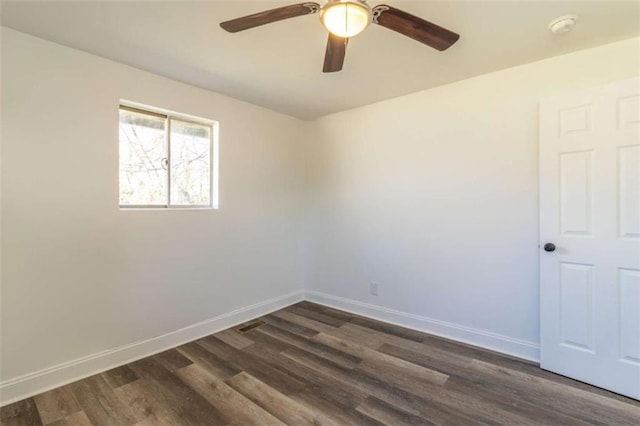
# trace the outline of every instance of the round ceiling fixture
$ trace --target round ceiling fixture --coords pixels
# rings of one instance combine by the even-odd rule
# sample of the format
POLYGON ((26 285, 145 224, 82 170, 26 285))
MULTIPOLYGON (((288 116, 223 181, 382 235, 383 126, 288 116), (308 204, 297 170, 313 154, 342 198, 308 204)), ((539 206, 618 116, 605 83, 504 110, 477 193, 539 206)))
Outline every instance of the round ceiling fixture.
POLYGON ((574 15, 565 15, 555 19, 550 22, 548 26, 550 30, 553 34, 559 34, 569 32, 574 26, 578 20, 578 16, 574 15))
POLYGON ((345 38, 351 37, 356 35, 363 31, 372 21, 372 12, 370 7, 362 0, 332 0, 322 7, 320 19, 323 25, 332 33, 337 36, 345 38))

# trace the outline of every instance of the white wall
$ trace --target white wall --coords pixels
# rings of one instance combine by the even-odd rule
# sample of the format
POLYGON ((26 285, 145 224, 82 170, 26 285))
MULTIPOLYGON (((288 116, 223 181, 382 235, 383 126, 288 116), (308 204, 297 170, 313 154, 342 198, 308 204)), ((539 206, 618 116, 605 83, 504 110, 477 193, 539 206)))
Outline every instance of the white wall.
POLYGON ((314 234, 309 256, 313 261, 306 288, 333 297, 316 299, 393 320, 533 358, 537 357, 538 317, 538 100, 546 95, 623 79, 639 74, 639 40, 633 39, 513 68, 322 118, 315 124, 320 143, 315 145, 311 189, 314 198, 310 208, 314 234), (370 281, 379 281, 379 297, 369 295, 370 281), (388 308, 379 310, 361 303, 388 308))
POLYGON ((2 29, 2 243, 1 368, 0 381, 4 382, 45 368, 175 330, 265 300, 301 290, 304 274, 301 233, 303 177, 302 121, 17 32, 2 29), (187 211, 119 211, 118 204, 118 102, 120 98, 220 121, 220 210, 187 211))

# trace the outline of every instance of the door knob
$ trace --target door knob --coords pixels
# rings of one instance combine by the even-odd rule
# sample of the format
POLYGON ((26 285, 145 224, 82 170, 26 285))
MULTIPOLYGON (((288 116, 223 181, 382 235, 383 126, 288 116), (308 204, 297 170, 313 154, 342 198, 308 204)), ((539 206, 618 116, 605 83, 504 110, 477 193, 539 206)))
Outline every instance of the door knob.
POLYGON ((553 243, 545 243, 543 247, 545 251, 550 252, 551 252, 555 251, 556 247, 553 243))

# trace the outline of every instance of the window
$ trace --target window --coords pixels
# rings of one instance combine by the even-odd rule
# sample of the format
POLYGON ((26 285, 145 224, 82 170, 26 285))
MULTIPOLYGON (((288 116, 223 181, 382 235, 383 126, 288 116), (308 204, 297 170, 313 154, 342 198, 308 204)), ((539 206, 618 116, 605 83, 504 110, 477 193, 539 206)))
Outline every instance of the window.
POLYGON ((216 172, 216 136, 217 124, 211 121, 189 118, 175 114, 167 114, 144 110, 121 104, 119 114, 119 203, 121 208, 171 208, 216 207, 217 203, 216 172))

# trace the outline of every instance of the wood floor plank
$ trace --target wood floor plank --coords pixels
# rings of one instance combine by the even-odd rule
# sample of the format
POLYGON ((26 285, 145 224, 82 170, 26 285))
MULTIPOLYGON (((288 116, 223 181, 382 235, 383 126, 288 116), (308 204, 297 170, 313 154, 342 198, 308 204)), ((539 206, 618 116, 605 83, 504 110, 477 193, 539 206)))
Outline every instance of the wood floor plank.
POLYGON ((425 334, 425 338, 422 343, 427 347, 434 348, 446 353, 455 354, 472 359, 476 359, 541 378, 584 390, 588 392, 596 394, 640 407, 640 401, 636 400, 599 388, 541 369, 538 364, 528 360, 521 359, 511 356, 442 337, 425 334))
POLYGON ((138 379, 138 376, 126 365, 107 371, 103 373, 102 372, 102 376, 113 389, 129 383, 138 379))
POLYGON ((371 361, 365 360, 357 367, 357 371, 376 377, 380 380, 384 381, 399 389, 418 395, 428 394, 429 395, 440 391, 438 388, 443 386, 408 374, 410 370, 406 369, 399 369, 394 366, 388 366, 386 363, 378 361, 371 361))
POLYGON ((230 363, 207 350, 196 342, 191 342, 180 347, 177 350, 194 362, 200 365, 216 376, 224 380, 241 372, 241 370, 230 363))
MULTIPOLYGON (((388 344, 401 350, 409 350, 419 354, 418 359, 421 361, 431 360, 432 364, 428 366, 426 362, 416 364, 447 373, 441 369, 440 362, 448 365, 453 363, 458 367, 462 367, 470 363, 472 359, 449 351, 444 351, 440 350, 436 347, 427 345, 413 340, 409 340, 377 330, 373 330, 351 323, 347 323, 329 333, 325 333, 342 340, 352 342, 387 354, 382 348, 388 344)), ((394 354, 388 353, 390 355, 395 356, 394 354)), ((403 358, 411 362, 413 361, 403 358)))
POLYGON ((333 327, 339 327, 346 323, 351 317, 351 315, 346 315, 342 314, 336 315, 331 315, 331 312, 327 312, 326 310, 312 310, 300 305, 292 305, 285 310, 296 314, 333 327))
POLYGON ((408 412, 414 414, 419 415, 421 410, 426 401, 416 395, 397 388, 382 380, 379 380, 375 377, 357 370, 347 369, 320 357, 296 349, 283 352, 282 355, 298 363, 315 371, 316 374, 331 378, 339 382, 343 388, 347 389, 349 393, 365 392, 365 394, 374 396, 408 412))
POLYGON ((244 324, 155 355, 0 408, 0 424, 5 425, 105 426, 220 425, 273 424, 314 425, 333 424, 381 425, 424 424, 462 426, 471 425, 640 426, 640 402, 542 370, 537 364, 448 339, 423 333, 309 302, 302 302, 244 324))
POLYGON ((33 397, 42 421, 45 425, 65 418, 76 412, 82 411, 80 406, 69 386, 64 386, 53 390, 33 397))
POLYGON ((436 348, 429 348, 424 345, 418 344, 414 349, 405 349, 391 344, 385 343, 377 351, 430 369, 435 369, 448 375, 458 375, 471 365, 472 359, 443 351, 440 351, 436 348))
MULTIPOLYGON (((268 324, 258 329, 252 330, 247 333, 251 338, 254 343, 256 343, 261 347, 267 347, 277 352, 281 352, 291 347, 292 345, 284 340, 278 339, 268 334, 263 331, 265 327, 270 327, 270 325, 268 324)), ((254 353, 256 351, 248 347, 243 350, 254 353)), ((300 338, 305 341, 307 341, 307 339, 300 338)))
POLYGON ((327 397, 326 392, 319 393, 312 389, 309 389, 290 396, 298 403, 309 407, 313 407, 317 410, 323 412, 326 416, 330 418, 333 423, 340 425, 381 426, 384 424, 354 409, 336 403, 336 401, 327 397))
POLYGON ((510 424, 533 425, 548 425, 559 424, 567 426, 585 426, 593 423, 588 423, 546 406, 537 405, 516 396, 504 393, 499 393, 485 387, 480 383, 458 376, 452 376, 445 386, 446 394, 441 395, 456 406, 458 400, 473 401, 471 405, 464 402, 461 408, 470 407, 470 411, 478 411, 484 413, 490 413, 493 419, 507 421, 510 424))
POLYGON ((111 424, 126 425, 131 425, 135 423, 135 419, 129 407, 118 399, 109 385, 101 375, 96 375, 69 385, 76 399, 84 412, 93 424, 98 425, 107 425, 111 424))
POLYGON ((369 329, 356 324, 347 323, 337 329, 336 337, 342 337, 350 339, 355 342, 377 350, 383 345, 387 344, 421 353, 429 352, 435 354, 442 354, 443 356, 438 358, 454 358, 462 364, 470 362, 472 358, 455 352, 447 351, 442 350, 436 346, 430 346, 423 343, 407 339, 378 330, 369 329))
POLYGON ((253 344, 252 340, 248 338, 246 334, 244 335, 233 329, 229 329, 218 333, 216 333, 216 337, 231 346, 237 349, 243 349, 253 344))
POLYGON ((349 322, 357 325, 388 334, 403 338, 407 340, 412 340, 418 342, 422 342, 425 338, 425 334, 417 331, 397 326, 392 324, 386 323, 373 319, 357 316, 353 316, 349 322))
POLYGON ((289 425, 339 425, 323 413, 309 408, 299 403, 274 389, 250 375, 243 372, 226 381, 227 383, 236 390, 273 415, 289 425))
POLYGON ((360 363, 361 358, 326 345, 322 343, 302 337, 298 335, 271 325, 265 325, 254 333, 262 333, 293 346, 308 352, 311 352, 317 355, 332 361, 347 368, 351 368, 360 363))
MULTIPOLYGON (((461 410, 462 407, 452 407, 446 396, 440 394, 445 391, 438 385, 424 385, 419 387, 411 380, 412 376, 404 374, 393 377, 393 373, 389 374, 389 369, 372 368, 368 371, 342 371, 336 366, 307 354, 300 352, 285 351, 283 355, 290 357, 294 360, 315 369, 320 373, 328 374, 343 381, 343 385, 354 384, 368 393, 409 414, 425 416, 437 424, 452 424, 469 425, 482 423, 491 424, 489 420, 482 422, 478 420, 485 417, 480 411, 473 413, 473 407, 483 407, 511 420, 517 417, 488 404, 475 403, 470 409, 461 410), (425 390, 429 392, 428 397, 429 401, 422 399, 415 394, 423 394, 425 390), (433 398, 436 394, 439 398, 433 398)), ((473 404, 473 399, 468 403, 473 404)))
POLYGON ((161 403, 155 396, 158 395, 153 385, 151 384, 149 379, 141 379, 122 386, 114 390, 115 395, 131 408, 132 412, 136 419, 136 425, 147 424, 151 424, 161 426, 167 426, 181 424, 181 420, 178 412, 174 411, 171 407, 161 403))
POLYGON ((387 403, 374 397, 368 397, 367 400, 357 407, 358 411, 387 425, 436 425, 427 419, 402 411, 387 403))
POLYGON ((453 401, 462 399, 461 410, 468 400, 474 401, 471 410, 476 410, 484 412, 492 411, 495 418, 506 419, 511 423, 523 424, 552 424, 554 420, 562 420, 562 424, 581 424, 578 420, 565 416, 559 412, 548 413, 548 407, 537 407, 520 399, 514 398, 507 394, 498 394, 488 389, 479 387, 482 383, 475 383, 467 380, 467 369, 471 363, 471 359, 452 354, 448 360, 445 353, 439 353, 433 348, 428 348, 426 352, 420 353, 386 344, 384 344, 379 350, 384 353, 427 367, 437 366, 442 371, 451 376, 445 385, 447 390, 446 394, 437 393, 432 395, 433 399, 439 401, 453 401), (526 421, 527 417, 535 420, 526 421))
POLYGON ((292 322, 278 317, 274 315, 268 315, 261 318, 268 323, 295 334, 308 338, 315 336, 319 332, 312 329, 292 322))
POLYGON ((79 411, 68 416, 63 419, 58 420, 52 423, 50 423, 46 426, 94 426, 84 411, 79 411))
POLYGON ((193 362, 192 360, 186 357, 175 348, 167 351, 162 352, 153 356, 170 371, 175 371, 179 369, 183 368, 192 364, 193 362))
POLYGON ((640 418, 640 407, 609 398, 573 387, 561 384, 482 361, 474 360, 471 365, 470 371, 481 374, 486 380, 495 380, 507 385, 509 389, 518 392, 524 397, 535 399, 537 403, 557 407, 560 411, 569 413, 573 416, 587 421, 592 420, 608 422, 613 422, 618 425, 637 425, 640 418))
MULTIPOLYGON (((428 401, 422 408, 420 411, 420 416, 432 423, 439 426, 458 426, 501 425, 496 421, 483 421, 482 417, 479 413, 475 413, 472 415, 466 414, 457 409, 441 405, 432 401, 428 401)), ((505 424, 505 426, 509 426, 512 424, 505 424)))
MULTIPOLYGON (((464 416, 468 419, 472 419, 484 424, 512 425, 512 424, 533 426, 541 424, 537 421, 544 416, 539 416, 534 420, 520 414, 519 410, 514 410, 501 400, 495 400, 488 398, 481 394, 469 394, 456 391, 456 388, 452 388, 446 387, 438 393, 434 392, 430 394, 430 401, 438 403, 439 407, 446 407, 446 409, 464 416)), ((562 418, 556 416, 556 420, 562 418)))
POLYGON ((235 366, 240 370, 245 371, 287 395, 298 391, 305 387, 305 383, 297 379, 291 375, 284 369, 276 368, 252 354, 238 350, 230 346, 213 336, 201 340, 197 342, 206 349, 235 366))
POLYGON ((313 330, 317 332, 326 332, 330 333, 331 331, 335 330, 336 327, 329 325, 319 321, 302 316, 290 311, 286 310, 280 310, 272 313, 272 315, 290 322, 307 328, 313 330))
POLYGON ((224 424, 226 420, 225 416, 194 390, 156 360, 152 358, 146 358, 130 364, 131 368, 142 378, 148 379, 153 397, 165 406, 173 408, 178 414, 183 424, 198 426, 204 424, 224 424))
POLYGON ((541 371, 536 364, 530 361, 516 358, 511 356, 486 349, 477 347, 461 342, 456 341, 438 336, 429 335, 425 334, 422 344, 427 347, 436 348, 445 352, 452 353, 472 359, 476 359, 518 370, 531 366, 541 371))
POLYGON ((276 357, 267 354, 253 347, 249 349, 257 356, 267 361, 272 365, 286 369, 295 377, 306 384, 303 390, 312 390, 318 394, 327 394, 326 399, 335 400, 337 404, 349 407, 355 409, 368 395, 361 389, 354 386, 345 386, 343 382, 329 375, 320 374, 315 370, 297 362, 291 362, 291 359, 281 353, 276 357))
POLYGON ((195 364, 184 368, 177 372, 178 376, 192 387, 228 418, 229 422, 241 425, 253 425, 260 426, 272 425, 276 426, 285 425, 281 421, 237 391, 216 377, 209 373, 199 365, 195 364))
POLYGON ((448 377, 447 375, 395 357, 379 352, 363 346, 322 333, 313 338, 313 340, 360 358, 366 361, 369 366, 375 370, 377 368, 383 368, 396 371, 400 375, 404 374, 415 380, 421 380, 425 382, 437 385, 444 385, 448 377))
MULTIPOLYGON (((329 332, 325 333, 343 340, 354 342, 372 349, 376 350, 385 343, 397 343, 394 339, 405 340, 396 336, 388 335, 381 332, 369 329, 350 323, 343 324, 344 325, 329 332)), ((416 345, 420 345, 420 343, 409 341, 405 341, 416 345)), ((403 341, 402 346, 405 346, 403 341)))
POLYGON ((32 397, 0 408, 0 424, 8 426, 38 426, 43 424, 35 402, 32 397))
MULTIPOLYGON (((437 368, 444 373, 451 374, 455 374, 460 371, 473 360, 467 356, 462 356, 451 351, 447 351, 436 348, 432 345, 410 341, 394 336, 384 335, 380 341, 381 330, 375 330, 371 339, 368 344, 374 347, 381 341, 390 341, 416 350, 420 350, 420 353, 413 357, 406 357, 407 351, 401 348, 394 348, 387 343, 383 344, 378 350, 385 353, 419 364, 428 368, 437 368), (399 355, 403 353, 405 356, 399 355)), ((355 325, 350 323, 341 327, 342 331, 351 331, 348 333, 341 333, 342 337, 352 337, 356 341, 365 343, 366 330, 364 327, 355 325), (359 327, 358 333, 352 333, 359 327)), ((481 351, 476 348, 468 348, 466 346, 462 352, 472 356, 477 355, 481 351)), ((493 359, 494 354, 489 352, 482 352, 482 359, 493 359)), ((501 363, 517 363, 517 361, 502 356, 501 363)), ((533 368, 529 363, 520 363, 522 369, 528 369, 533 368)), ((565 421, 579 422, 577 419, 564 418, 565 421)), ((554 415, 560 417, 564 416, 557 410, 554 415)), ((533 415, 530 411, 529 415, 533 415)))
MULTIPOLYGON (((295 308, 300 308, 305 310, 310 311, 316 312, 324 316, 330 317, 334 319, 339 321, 346 322, 353 318, 355 315, 348 312, 343 311, 331 308, 331 307, 321 305, 306 301, 304 301, 292 306, 295 308)), ((337 324, 327 323, 330 325, 334 325, 338 326, 341 324, 337 324)))

